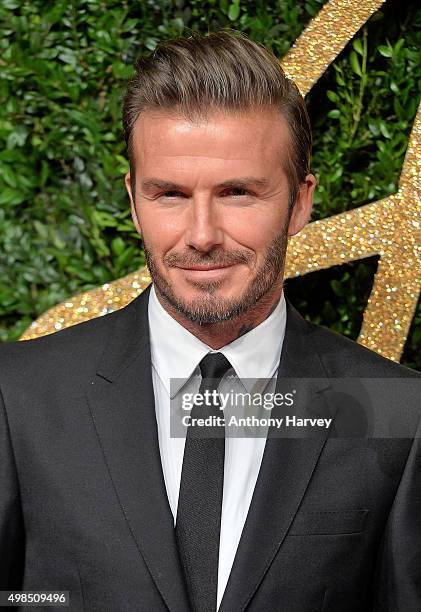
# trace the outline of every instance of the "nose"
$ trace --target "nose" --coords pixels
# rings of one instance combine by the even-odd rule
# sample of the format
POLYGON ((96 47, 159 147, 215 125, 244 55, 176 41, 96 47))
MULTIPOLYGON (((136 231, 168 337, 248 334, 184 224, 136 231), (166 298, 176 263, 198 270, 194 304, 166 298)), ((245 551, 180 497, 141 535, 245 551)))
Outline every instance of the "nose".
POLYGON ((186 245, 194 248, 199 251, 207 252, 216 246, 222 244, 223 238, 223 232, 221 224, 222 221, 221 216, 222 212, 218 207, 217 203, 215 203, 210 195, 200 194, 192 197, 188 227, 185 233, 185 241, 186 245))

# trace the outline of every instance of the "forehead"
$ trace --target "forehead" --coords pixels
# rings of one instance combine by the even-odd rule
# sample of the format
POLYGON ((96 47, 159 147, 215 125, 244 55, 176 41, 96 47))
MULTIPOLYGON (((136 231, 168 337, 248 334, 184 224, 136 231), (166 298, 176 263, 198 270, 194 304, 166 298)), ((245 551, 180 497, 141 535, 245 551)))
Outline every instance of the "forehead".
POLYGON ((269 170, 280 166, 289 154, 290 142, 289 130, 284 118, 277 109, 259 109, 238 113, 214 111, 204 119, 192 121, 178 114, 160 110, 146 111, 140 114, 134 126, 132 137, 132 152, 134 161, 145 170, 150 166, 161 164, 173 166, 179 164, 199 166, 201 163, 206 168, 228 165, 232 170, 237 165, 242 166, 247 165, 269 170))

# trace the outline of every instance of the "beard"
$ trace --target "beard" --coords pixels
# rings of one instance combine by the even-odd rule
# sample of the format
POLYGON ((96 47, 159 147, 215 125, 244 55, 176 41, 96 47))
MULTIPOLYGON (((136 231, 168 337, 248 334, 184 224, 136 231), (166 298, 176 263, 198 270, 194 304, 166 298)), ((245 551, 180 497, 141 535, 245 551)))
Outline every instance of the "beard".
MULTIPOLYGON (((238 297, 232 298, 225 298, 215 294, 223 282, 219 280, 201 281, 193 281, 192 285, 200 290, 200 295, 195 299, 188 301, 174 291, 174 287, 159 270, 153 253, 144 242, 144 249, 147 265, 154 284, 167 304, 190 321, 200 325, 220 323, 234 319, 256 306, 273 287, 283 272, 288 241, 288 221, 279 233, 266 248, 264 260, 255 273, 248 285, 238 297)), ((171 267, 178 267, 210 264, 217 265, 233 265, 239 263, 251 263, 253 256, 250 251, 238 250, 226 252, 218 248, 199 258, 198 252, 182 255, 171 253, 164 257, 164 263, 171 267)))

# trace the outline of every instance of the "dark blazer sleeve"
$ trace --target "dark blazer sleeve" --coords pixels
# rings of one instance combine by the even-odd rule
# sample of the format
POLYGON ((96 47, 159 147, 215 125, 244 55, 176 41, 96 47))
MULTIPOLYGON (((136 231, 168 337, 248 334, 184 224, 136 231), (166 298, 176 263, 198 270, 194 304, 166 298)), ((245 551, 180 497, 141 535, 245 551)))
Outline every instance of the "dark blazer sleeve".
POLYGON ((0 590, 20 589, 22 585, 25 548, 25 542, 24 527, 20 499, 19 486, 7 418, 3 398, 0 389, 0 590))
POLYGON ((374 593, 374 611, 379 612, 405 612, 421 610, 421 432, 421 424, 412 445, 390 514, 386 526, 375 570, 374 593))

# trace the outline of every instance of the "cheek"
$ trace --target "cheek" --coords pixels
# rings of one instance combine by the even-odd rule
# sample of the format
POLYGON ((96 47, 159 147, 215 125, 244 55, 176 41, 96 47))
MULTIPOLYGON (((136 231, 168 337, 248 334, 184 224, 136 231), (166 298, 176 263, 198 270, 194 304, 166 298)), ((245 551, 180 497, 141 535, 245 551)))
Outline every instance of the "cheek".
POLYGON ((266 247, 281 230, 282 224, 282 220, 279 215, 270 215, 266 212, 258 211, 242 210, 244 211, 236 211, 236 215, 231 215, 225 219, 225 229, 233 241, 241 245, 258 253, 265 251, 266 247))
POLYGON ((183 233, 183 224, 181 216, 175 212, 163 211, 147 204, 139 207, 139 220, 141 225, 142 235, 144 241, 149 249, 157 253, 165 253, 172 248, 179 240, 183 233))

